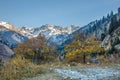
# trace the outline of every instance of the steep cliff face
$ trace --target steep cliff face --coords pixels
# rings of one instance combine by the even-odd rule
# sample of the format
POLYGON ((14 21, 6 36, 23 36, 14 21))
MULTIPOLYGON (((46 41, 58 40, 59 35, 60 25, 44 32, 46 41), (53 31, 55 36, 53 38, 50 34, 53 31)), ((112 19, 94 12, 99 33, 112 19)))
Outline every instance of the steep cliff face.
POLYGON ((119 46, 120 48, 119 44, 120 46, 120 27, 117 28, 117 29, 112 32, 112 33, 107 35, 101 44, 101 46, 105 48, 107 50, 111 49, 112 48, 113 48, 118 51, 120 50, 119 46))

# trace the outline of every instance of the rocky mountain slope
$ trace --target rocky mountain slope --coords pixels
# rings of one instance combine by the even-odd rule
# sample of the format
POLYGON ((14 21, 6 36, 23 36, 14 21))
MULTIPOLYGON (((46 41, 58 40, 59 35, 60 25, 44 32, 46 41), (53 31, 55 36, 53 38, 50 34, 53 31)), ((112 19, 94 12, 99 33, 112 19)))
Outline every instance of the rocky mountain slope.
POLYGON ((0 55, 2 55, 8 57, 9 55, 9 57, 13 54, 15 54, 12 52, 12 48, 13 48, 19 43, 26 41, 28 38, 21 34, 18 28, 15 27, 9 23, 1 21, 0 24, 0 55))
POLYGON ((120 25, 117 29, 110 34, 107 35, 101 44, 101 46, 105 48, 105 50, 111 50, 115 49, 116 51, 120 51, 120 25))

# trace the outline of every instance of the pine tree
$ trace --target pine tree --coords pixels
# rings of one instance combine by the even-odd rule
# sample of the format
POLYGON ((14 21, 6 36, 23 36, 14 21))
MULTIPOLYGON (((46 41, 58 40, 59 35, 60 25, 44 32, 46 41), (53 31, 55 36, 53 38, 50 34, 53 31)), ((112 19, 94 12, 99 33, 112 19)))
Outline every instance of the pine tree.
POLYGON ((111 17, 113 17, 114 14, 113 11, 111 11, 110 16, 111 17))
POLYGON ((107 15, 107 19, 110 19, 110 15, 108 13, 107 15))
POLYGON ((120 13, 120 6, 118 9, 118 13, 120 13))
POLYGON ((115 14, 111 19, 111 22, 109 30, 109 34, 110 34, 116 29, 119 27, 119 21, 118 23, 117 19, 115 14))

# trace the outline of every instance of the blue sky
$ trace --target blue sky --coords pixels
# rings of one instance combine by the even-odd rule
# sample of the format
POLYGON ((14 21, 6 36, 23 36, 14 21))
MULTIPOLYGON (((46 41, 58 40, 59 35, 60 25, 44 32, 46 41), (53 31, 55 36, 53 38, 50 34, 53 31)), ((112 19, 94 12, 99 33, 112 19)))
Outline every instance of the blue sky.
POLYGON ((1 21, 5 21, 9 22, 18 27, 21 27, 26 25, 29 26, 34 27, 38 27, 45 24, 50 24, 64 26, 64 27, 68 26, 72 24, 77 25, 82 27, 84 25, 88 24, 88 23, 97 19, 99 19, 103 16, 107 15, 107 13, 111 12, 112 9, 115 13, 116 12, 118 7, 120 7, 120 0, 0 0, 0 19, 1 21))

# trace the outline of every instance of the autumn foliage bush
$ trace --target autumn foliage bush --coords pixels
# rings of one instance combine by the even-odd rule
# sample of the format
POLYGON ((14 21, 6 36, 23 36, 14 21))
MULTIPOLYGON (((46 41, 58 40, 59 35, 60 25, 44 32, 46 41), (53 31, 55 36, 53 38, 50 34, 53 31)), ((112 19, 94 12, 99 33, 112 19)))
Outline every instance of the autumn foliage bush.
POLYGON ((20 44, 15 48, 14 49, 15 53, 18 55, 20 55, 26 59, 28 59, 34 62, 41 63, 39 62, 54 60, 55 58, 55 56, 51 54, 54 50, 55 48, 53 45, 49 44, 48 39, 47 41, 43 35, 39 35, 38 37, 29 39, 29 40, 20 44))
POLYGON ((82 41, 77 39, 78 40, 74 39, 76 40, 73 40, 73 42, 65 46, 66 58, 67 61, 70 62, 75 62, 73 61, 78 62, 83 62, 84 57, 88 57, 86 56, 89 55, 91 53, 96 53, 97 56, 97 53, 104 53, 104 48, 101 48, 100 45, 101 42, 93 39, 86 40, 82 41))

